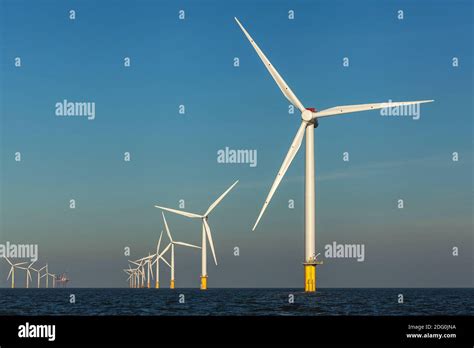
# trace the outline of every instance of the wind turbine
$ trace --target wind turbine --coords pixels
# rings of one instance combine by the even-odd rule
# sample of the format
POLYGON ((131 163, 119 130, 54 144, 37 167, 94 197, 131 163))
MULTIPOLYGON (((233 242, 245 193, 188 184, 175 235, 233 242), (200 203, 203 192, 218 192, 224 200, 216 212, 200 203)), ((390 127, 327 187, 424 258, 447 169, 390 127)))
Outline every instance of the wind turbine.
POLYGON ((7 281, 10 277, 10 274, 12 278, 11 288, 15 288, 15 268, 20 268, 19 266, 26 264, 28 262, 24 262, 13 264, 5 255, 4 257, 11 266, 11 268, 7 278, 7 281))
POLYGON ((155 258, 155 254, 151 255, 150 253, 147 257, 144 257, 138 260, 135 261, 138 261, 143 262, 143 265, 147 265, 147 288, 150 288, 150 275, 151 273, 151 278, 153 278, 153 273, 151 265, 151 260, 154 256, 155 258))
POLYGON ((38 275, 37 278, 37 287, 40 288, 40 282, 41 276, 40 274, 42 270, 46 268, 46 266, 41 267, 43 268, 38 269, 38 270, 32 267, 31 266, 31 270, 35 271, 35 273, 36 271, 38 275))
POLYGON ((26 288, 29 288, 29 280, 32 280, 31 273, 30 271, 31 267, 36 261, 34 261, 27 267, 17 267, 20 269, 26 270, 26 288))
POLYGON ((56 274, 48 273, 46 274, 50 276, 51 276, 53 280, 53 286, 51 287, 55 288, 56 278, 56 274))
POLYGON ((136 283, 136 287, 139 288, 144 287, 144 279, 145 277, 143 269, 143 260, 142 260, 139 262, 129 260, 129 262, 133 263, 133 264, 137 265, 136 272, 137 273, 136 276, 137 278, 136 283))
POLYGON ((130 276, 127 279, 128 282, 129 280, 129 288, 132 288, 132 284, 133 278, 132 279, 133 274, 133 270, 129 269, 123 269, 124 272, 130 276))
POLYGON ((305 258, 304 262, 305 272, 305 291, 313 293, 316 289, 316 265, 321 263, 315 259, 315 180, 314 157, 314 130, 318 125, 319 118, 349 113, 393 107, 431 102, 434 100, 411 101, 407 102, 381 103, 338 106, 323 110, 318 112, 313 108, 305 108, 271 63, 236 17, 235 20, 255 50, 272 77, 286 98, 296 107, 300 110, 302 121, 288 152, 274 181, 254 226, 253 231, 256 228, 272 197, 300 147, 306 134, 305 181, 305 258))
POLYGON ((130 279, 131 283, 131 288, 133 288, 137 287, 138 282, 137 279, 137 273, 138 267, 134 269, 131 268, 130 263, 129 266, 128 270, 123 270, 129 272, 131 277, 130 279))
POLYGON ((48 276, 49 276, 48 268, 48 264, 47 264, 42 268, 45 268, 46 269, 45 274, 41 276, 41 278, 44 277, 46 278, 46 288, 49 288, 49 280, 48 276))
POLYGON ((207 277, 208 279, 207 270, 207 238, 209 241, 209 243, 216 266, 217 264, 217 260, 211 232, 210 227, 207 221, 209 215, 212 211, 224 198, 233 188, 239 181, 237 180, 213 203, 209 207, 206 212, 202 215, 187 212, 159 206, 155 205, 155 207, 187 217, 192 218, 197 218, 202 220, 202 231, 201 260, 202 271, 201 272, 201 290, 207 290, 207 277))
POLYGON ((137 269, 132 269, 129 264, 129 269, 131 277, 131 286, 132 288, 136 288, 137 286, 137 269))
POLYGON ((149 253, 149 255, 145 262, 146 262, 147 266, 148 264, 147 271, 147 288, 150 288, 150 274, 152 279, 153 277, 153 271, 151 265, 151 258, 152 258, 156 255, 150 255, 149 253))
POLYGON ((171 268, 171 266, 166 259, 162 256, 160 256, 159 250, 162 238, 163 232, 162 230, 157 244, 156 253, 156 257, 152 264, 152 267, 156 262, 156 268, 155 275, 156 273, 155 282, 155 288, 159 289, 159 269, 160 271, 159 265, 159 261, 160 259, 171 268))
POLYGON ((171 274, 170 289, 174 289, 175 287, 175 279, 174 275, 175 275, 174 251, 175 245, 177 245, 194 248, 201 249, 201 247, 186 243, 173 240, 165 217, 163 211, 162 214, 165 226, 166 231, 169 238, 170 242, 168 245, 161 253, 158 257, 161 258, 171 247, 171 274))

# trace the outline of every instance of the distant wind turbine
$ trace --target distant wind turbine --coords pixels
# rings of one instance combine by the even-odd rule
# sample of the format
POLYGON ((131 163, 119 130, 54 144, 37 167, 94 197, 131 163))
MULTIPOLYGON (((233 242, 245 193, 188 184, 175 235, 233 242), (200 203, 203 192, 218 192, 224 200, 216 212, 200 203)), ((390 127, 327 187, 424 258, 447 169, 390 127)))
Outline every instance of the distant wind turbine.
POLYGON ((26 270, 26 288, 29 288, 29 280, 32 280, 31 274, 30 270, 32 266, 36 261, 35 261, 31 263, 26 267, 17 267, 20 269, 26 270))
POLYGON ((216 266, 217 264, 217 260, 210 227, 207 221, 209 215, 213 210, 225 197, 234 187, 239 181, 237 180, 215 201, 210 205, 206 212, 202 215, 169 208, 156 205, 154 207, 161 209, 190 218, 196 218, 201 219, 202 223, 202 233, 201 256, 201 284, 200 288, 203 290, 207 290, 207 277, 208 279, 207 270, 207 239, 209 243, 216 266))
POLYGON ((41 278, 45 277, 46 279, 45 284, 46 282, 46 288, 49 288, 49 279, 48 264, 46 264, 43 268, 45 269, 45 273, 41 276, 41 278))
POLYGON ((175 245, 176 245, 193 248, 201 249, 201 247, 186 243, 173 240, 165 217, 163 211, 162 214, 166 231, 169 238, 170 242, 167 247, 163 250, 159 256, 159 258, 163 258, 162 257, 171 247, 171 274, 170 289, 174 289, 175 287, 175 261, 174 263, 175 258, 174 249, 175 245))
POLYGON ((28 262, 12 263, 5 255, 4 257, 5 259, 10 265, 11 266, 10 271, 8 275, 7 280, 11 277, 11 288, 15 288, 15 268, 20 268, 19 266, 26 264, 28 262))
POLYGON ((41 272, 42 270, 46 268, 46 266, 43 266, 43 267, 39 269, 34 269, 36 268, 31 267, 31 270, 37 272, 37 288, 40 288, 41 272))
POLYGON ((156 257, 152 264, 152 267, 155 263, 156 265, 155 278, 155 288, 157 289, 160 287, 159 282, 159 276, 160 272, 159 261, 161 260, 171 268, 170 262, 169 264, 164 257, 165 256, 160 256, 160 251, 159 251, 163 233, 163 231, 162 230, 157 244, 156 253, 156 257))

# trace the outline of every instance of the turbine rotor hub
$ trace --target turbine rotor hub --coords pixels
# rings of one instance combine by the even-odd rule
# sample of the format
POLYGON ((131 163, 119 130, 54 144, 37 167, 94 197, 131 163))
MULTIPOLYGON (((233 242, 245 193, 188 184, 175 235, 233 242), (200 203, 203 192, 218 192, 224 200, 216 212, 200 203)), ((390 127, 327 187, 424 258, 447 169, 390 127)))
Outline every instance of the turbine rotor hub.
POLYGON ((313 119, 313 115, 312 111, 311 111, 307 109, 303 111, 301 115, 302 119, 307 122, 311 122, 313 119))

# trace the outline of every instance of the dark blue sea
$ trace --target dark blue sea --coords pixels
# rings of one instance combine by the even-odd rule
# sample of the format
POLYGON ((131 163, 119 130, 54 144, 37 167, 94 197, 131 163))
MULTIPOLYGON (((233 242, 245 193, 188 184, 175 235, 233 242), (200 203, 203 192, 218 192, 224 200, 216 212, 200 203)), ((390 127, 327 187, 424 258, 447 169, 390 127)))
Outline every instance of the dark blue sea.
POLYGON ((197 289, 98 289, 70 288, 68 289, 0 289, 0 315, 139 315, 144 316, 171 315, 185 316, 208 315, 244 315, 299 316, 340 315, 474 315, 474 289, 329 289, 319 289, 316 293, 308 294, 298 289, 211 289, 204 292, 197 289), (75 294, 75 303, 70 303, 70 294, 75 294), (403 303, 398 303, 399 294, 403 294, 403 303), (294 303, 289 303, 290 295, 294 295, 294 303))

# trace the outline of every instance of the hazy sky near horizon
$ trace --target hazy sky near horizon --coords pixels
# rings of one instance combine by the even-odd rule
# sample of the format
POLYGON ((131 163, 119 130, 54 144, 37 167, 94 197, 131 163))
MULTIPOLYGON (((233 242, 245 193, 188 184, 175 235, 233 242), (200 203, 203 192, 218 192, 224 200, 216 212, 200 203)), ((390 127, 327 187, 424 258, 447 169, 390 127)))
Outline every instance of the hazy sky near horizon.
MULTIPOLYGON (((0 242, 39 244, 39 264, 49 263, 51 272, 67 272, 77 287, 125 287, 127 259, 141 257, 154 249, 163 224, 157 204, 177 208, 179 200, 185 200, 185 210, 201 214, 235 179, 241 181, 209 218, 219 263, 215 266, 208 255, 209 287, 303 287, 303 241, 304 145, 295 159, 255 232, 250 231, 299 125, 299 114, 288 114, 288 103, 233 19, 236 15, 306 107, 321 109, 342 105, 389 101, 434 99, 435 103, 423 104, 419 121, 408 117, 383 117, 376 111, 322 119, 316 131, 316 250, 324 255, 324 246, 334 242, 365 245, 365 260, 325 258, 318 270, 318 287, 452 287, 473 285, 473 147, 472 1, 372 1, 135 1, 0 1, 0 45, 1 49, 0 90, 1 133, 0 242), (64 100, 95 103, 95 119, 55 116, 55 104, 64 100), (224 148, 257 150, 257 166, 217 162, 217 152, 224 148), (123 67, 124 57, 131 57, 131 67, 123 67), (123 162, 124 152, 131 152, 131 162, 123 162), (69 20, 69 9, 76 10, 76 20, 69 20), (124 257, 124 247, 131 247, 132 256, 124 257), (459 152, 459 162, 452 162, 452 152, 459 152), (69 209, 69 199, 76 199, 76 209, 69 209), (397 199, 404 199, 404 209, 397 209, 397 199), (185 20, 177 19, 180 9, 185 10, 185 20), (288 10, 295 10, 295 19, 288 20, 288 10), (399 9, 404 10, 404 20, 396 18, 399 9), (16 56, 21 58, 21 68, 14 66, 16 56), (179 104, 186 106, 184 115, 178 113, 179 104), (349 67, 343 67, 343 57, 349 57, 349 67), (452 256, 453 247, 459 247, 459 256, 452 256), (458 58, 459 67, 452 66, 453 56, 458 58), (234 247, 239 247, 241 256, 234 256, 234 247), (234 67, 234 58, 239 57, 240 67, 234 67), (347 150, 351 161, 342 161, 347 150), (289 209, 289 200, 295 200, 294 209, 289 209), (22 162, 14 161, 19 150, 22 162)), ((199 287, 200 251, 176 248, 176 287, 199 287)), ((200 223, 168 213, 167 219, 175 239, 200 245, 200 223)), ((8 265, 0 259, 0 286, 7 286, 8 265)), ((167 284, 170 278, 167 269, 160 280, 167 284)))

